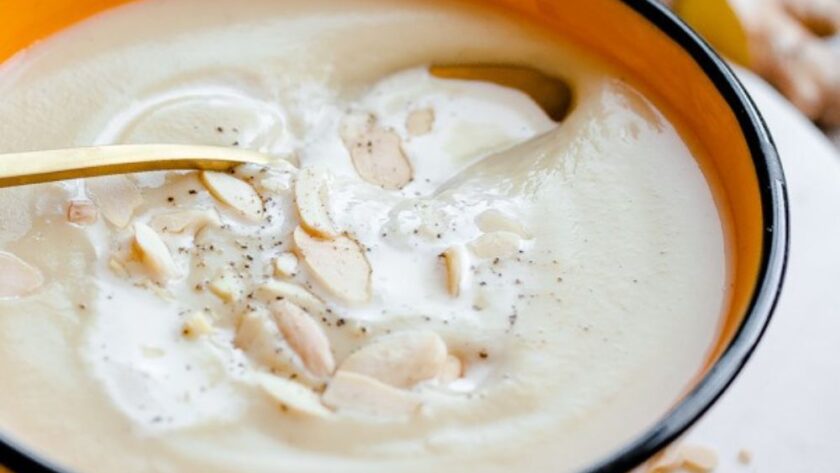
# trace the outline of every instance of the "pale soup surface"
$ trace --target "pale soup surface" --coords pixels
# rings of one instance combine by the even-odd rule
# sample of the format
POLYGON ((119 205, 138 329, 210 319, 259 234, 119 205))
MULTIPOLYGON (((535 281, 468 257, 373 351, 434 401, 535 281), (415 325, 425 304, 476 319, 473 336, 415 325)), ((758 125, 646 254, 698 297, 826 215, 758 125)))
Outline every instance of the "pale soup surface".
POLYGON ((655 421, 677 401, 701 368, 717 333, 728 282, 724 235, 712 193, 692 153, 663 114, 609 68, 507 15, 448 2, 146 0, 106 12, 30 47, 0 67, 0 152, 125 143, 203 144, 255 150, 273 156, 271 167, 242 166, 230 174, 166 172, 70 181, 0 191, 0 380, 0 428, 36 451, 79 472, 347 472, 572 471, 608 454, 655 421), (572 83, 576 106, 561 123, 554 123, 525 93, 489 83, 432 77, 428 63, 532 63, 572 83))

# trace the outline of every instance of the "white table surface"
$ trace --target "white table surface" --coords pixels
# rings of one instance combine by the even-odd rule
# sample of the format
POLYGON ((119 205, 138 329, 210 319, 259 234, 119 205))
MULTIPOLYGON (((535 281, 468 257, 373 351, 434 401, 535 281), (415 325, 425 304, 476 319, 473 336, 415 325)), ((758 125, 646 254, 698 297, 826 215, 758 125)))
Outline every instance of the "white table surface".
POLYGON ((768 330, 753 357, 728 391, 684 439, 685 443, 705 445, 717 451, 721 463, 715 472, 808 473, 840 473, 840 154, 822 134, 764 82, 747 73, 739 72, 740 76, 767 121, 780 153, 787 179, 791 218, 791 246, 787 276, 781 298, 768 330), (753 460, 747 465, 737 462, 737 452, 743 448, 752 452, 753 460))

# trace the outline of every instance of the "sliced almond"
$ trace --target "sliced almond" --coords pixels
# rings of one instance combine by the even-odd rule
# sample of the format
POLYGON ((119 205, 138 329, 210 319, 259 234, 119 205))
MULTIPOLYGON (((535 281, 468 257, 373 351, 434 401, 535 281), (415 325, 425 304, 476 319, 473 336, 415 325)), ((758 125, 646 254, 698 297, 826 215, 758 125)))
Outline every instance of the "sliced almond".
POLYGON ((744 465, 747 465, 751 463, 753 458, 753 454, 751 450, 745 448, 741 448, 737 454, 737 458, 738 462, 744 465))
POLYGON ((138 222, 134 224, 134 248, 139 256, 141 261, 157 282, 164 283, 168 280, 176 276, 178 272, 177 267, 166 244, 156 232, 146 225, 138 222))
POLYGON ((239 320, 234 342, 236 346, 246 352, 257 362, 275 371, 284 372, 290 371, 293 365, 293 359, 288 349, 284 350, 282 339, 279 329, 269 313, 264 310, 253 310, 243 314, 239 320))
POLYGON ((426 330, 416 330, 396 333, 379 338, 348 356, 342 363, 340 369, 365 375, 399 388, 409 388, 422 381, 436 377, 441 373, 447 361, 447 349, 443 340, 436 333, 426 330))
POLYGON ((499 231, 504 231, 514 233, 525 239, 530 238, 527 229, 518 221, 506 214, 496 209, 488 209, 481 213, 476 218, 476 224, 482 232, 489 233, 499 231))
POLYGON ((392 130, 376 127, 349 138, 345 138, 344 143, 350 155, 356 170, 362 179, 368 182, 382 187, 386 189, 400 189, 411 181, 413 172, 411 165, 402 148, 401 138, 392 130))
POLYGON ((218 213, 212 209, 192 209, 188 210, 176 211, 155 216, 150 222, 150 226, 161 232, 178 234, 185 233, 194 235, 204 228, 209 226, 216 227, 220 226, 221 222, 218 213))
POLYGON ((416 413, 421 405, 420 400, 414 395, 406 391, 395 388, 367 376, 352 372, 338 371, 330 381, 322 397, 322 401, 328 406, 341 411, 345 410, 377 417, 389 417, 408 416, 416 413))
POLYGON ((67 218, 68 222, 78 225, 90 225, 96 222, 98 215, 98 211, 96 206, 91 200, 72 200, 69 204, 67 210, 67 218))
POLYGON ((651 473, 668 473, 680 471, 686 469, 699 472, 708 472, 712 471, 717 467, 718 461, 717 454, 711 449, 705 446, 681 444, 679 445, 670 447, 656 456, 652 460, 647 470, 651 473))
POLYGON ((715 469, 718 463, 718 458, 716 452, 708 447, 697 445, 680 445, 679 452, 685 465, 697 471, 705 472, 709 472, 715 469))
POLYGON ((86 181, 86 187, 92 198, 96 203, 106 220, 119 228, 125 228, 130 222, 134 212, 143 202, 142 195, 136 186, 128 177, 121 175, 92 178, 86 181))
POLYGON ((281 281, 270 281, 261 285, 256 289, 255 294, 257 297, 267 302, 278 300, 287 300, 303 308, 309 312, 314 314, 326 311, 326 306, 323 301, 303 287, 297 284, 281 281))
POLYGON ((292 253, 287 252, 280 255, 274 259, 273 263, 274 271, 274 276, 282 278, 291 278, 297 273, 298 265, 298 258, 292 253))
POLYGON ((236 274, 229 270, 224 270, 207 285, 210 291, 225 302, 231 303, 240 300, 244 292, 242 281, 236 274))
POLYGON ((0 297, 20 297, 28 295, 40 288, 44 283, 44 278, 42 274, 38 269, 14 255, 6 252, 0 252, 0 297))
POLYGON ((656 455, 648 462, 647 473, 669 473, 681 467, 683 463, 683 459, 677 448, 669 447, 656 455))
POLYGON ((429 133, 432 129, 435 118, 434 110, 430 108, 425 108, 412 111, 408 115, 406 119, 406 129, 411 136, 420 136, 429 133))
POLYGON ((256 363, 269 369, 275 374, 293 378, 297 381, 310 386, 320 385, 323 381, 312 376, 304 367, 300 366, 299 358, 284 340, 275 320, 267 309, 255 308, 239 316, 234 342, 237 347, 245 352, 256 363))
POLYGON ((469 247, 476 256, 487 259, 498 258, 507 258, 516 255, 520 248, 521 242, 521 238, 518 234, 506 231, 493 231, 495 232, 485 233, 470 243, 469 247))
POLYGON ((182 334, 185 338, 193 340, 197 339, 212 332, 213 328, 208 318, 201 311, 197 311, 190 314, 186 319, 182 327, 182 334))
POLYGON ((461 288, 467 262, 467 257, 463 249, 458 246, 448 248, 442 255, 443 260, 446 274, 446 288, 450 295, 457 297, 460 293, 461 288))
POLYGON ((443 384, 448 384, 462 377, 463 373, 463 365, 461 360, 457 357, 453 355, 448 355, 438 375, 438 380, 443 384))
POLYGON ((299 226, 294 232, 293 237, 297 253, 314 277, 329 291, 337 297, 348 303, 362 303, 368 301, 370 296, 371 272, 371 267, 361 247, 355 240, 343 235, 330 240, 325 240, 312 237, 299 226))
POLYGON ((262 200, 254 188, 248 183, 229 174, 217 172, 203 171, 200 176, 203 183, 210 193, 219 201, 231 207, 249 219, 255 221, 261 220, 264 216, 264 209, 262 200))
POLYGON ((315 417, 325 417, 329 415, 330 411, 322 405, 317 394, 308 388, 298 383, 278 376, 265 373, 259 373, 255 375, 258 384, 266 394, 279 403, 281 410, 305 415, 315 417))
POLYGON ((335 362, 330 347, 329 341, 321 328, 310 315, 297 305, 285 300, 272 303, 270 307, 281 333, 292 348, 298 355, 308 370, 316 376, 323 377, 329 376, 335 370, 335 362))
POLYGON ((316 168, 307 168, 299 171, 295 185, 295 201, 301 221, 301 225, 311 234, 323 238, 332 238, 338 236, 339 232, 337 231, 329 214, 327 206, 329 190, 325 172, 316 168))

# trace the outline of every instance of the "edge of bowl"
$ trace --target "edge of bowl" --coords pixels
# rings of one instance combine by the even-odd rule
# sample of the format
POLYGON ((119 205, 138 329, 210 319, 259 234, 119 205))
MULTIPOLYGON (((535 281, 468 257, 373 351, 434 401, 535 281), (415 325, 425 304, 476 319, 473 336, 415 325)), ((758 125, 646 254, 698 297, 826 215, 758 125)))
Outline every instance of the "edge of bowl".
POLYGON ((583 470, 584 473, 626 473, 637 467, 678 438, 715 404, 746 364, 767 328, 780 294, 786 269, 789 245, 789 212, 785 178, 777 150, 765 122, 748 93, 727 64, 702 38, 672 12, 656 0, 620 0, 627 6, 639 14, 682 47, 703 70, 734 113, 749 149, 758 181, 764 227, 761 260, 757 284, 744 318, 726 349, 700 381, 683 399, 650 428, 613 454, 583 470))

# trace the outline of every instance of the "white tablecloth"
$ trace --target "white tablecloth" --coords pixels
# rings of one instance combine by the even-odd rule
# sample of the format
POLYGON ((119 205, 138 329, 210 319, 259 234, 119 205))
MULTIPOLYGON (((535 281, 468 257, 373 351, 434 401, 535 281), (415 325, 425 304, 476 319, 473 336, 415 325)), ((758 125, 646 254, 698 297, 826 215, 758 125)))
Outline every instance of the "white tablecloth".
POLYGON ((786 281, 778 308, 759 347, 739 377, 723 397, 684 439, 686 443, 707 445, 717 451, 721 463, 716 472, 807 473, 840 473, 840 154, 823 135, 770 87, 750 74, 741 72, 741 77, 766 119, 779 150, 787 178, 791 209, 791 249, 786 281), (747 466, 738 462, 736 453, 743 448, 752 452, 753 460, 747 466))

